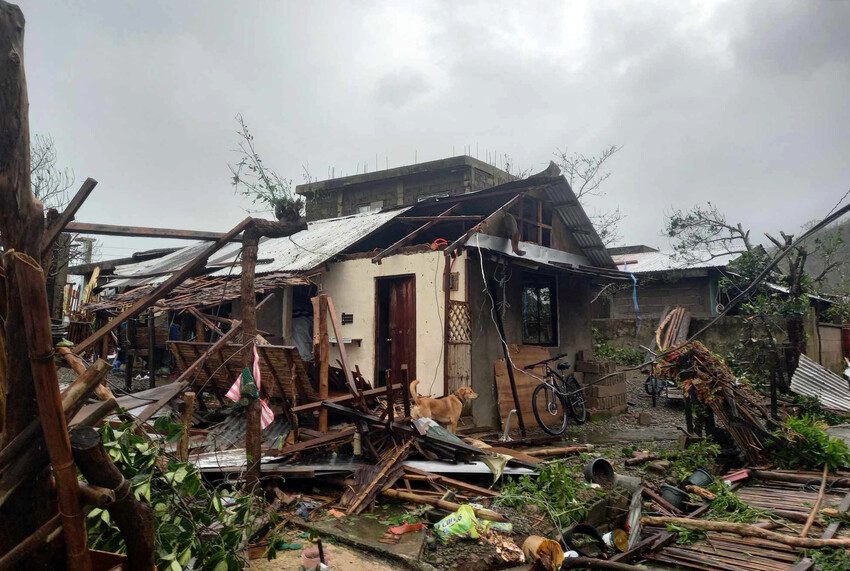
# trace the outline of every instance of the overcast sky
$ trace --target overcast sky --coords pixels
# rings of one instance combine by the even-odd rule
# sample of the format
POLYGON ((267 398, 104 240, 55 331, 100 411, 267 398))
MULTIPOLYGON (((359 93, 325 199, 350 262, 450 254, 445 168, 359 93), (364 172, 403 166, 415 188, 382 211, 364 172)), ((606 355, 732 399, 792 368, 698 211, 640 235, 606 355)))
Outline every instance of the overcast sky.
MULTIPOLYGON (((170 2, 21 1, 26 23, 25 57, 33 132, 53 135, 63 164, 73 167, 79 183, 89 175, 100 183, 77 217, 83 221, 224 231, 245 216, 246 201, 233 195, 227 164, 235 161, 235 114, 243 114, 267 163, 300 184, 305 166, 320 180, 333 168, 337 176, 363 169, 406 164, 461 154, 466 146, 481 159, 508 154, 519 168, 544 169, 556 149, 593 153, 612 143, 624 147, 611 161, 607 197, 589 209, 619 206, 625 215, 624 242, 667 246, 661 231, 669 209, 712 200, 733 219, 760 231, 792 230, 825 214, 850 186, 850 2, 526 2, 170 2)), ((109 239, 103 240, 103 257, 127 256, 133 250, 166 245, 162 240, 109 239)))

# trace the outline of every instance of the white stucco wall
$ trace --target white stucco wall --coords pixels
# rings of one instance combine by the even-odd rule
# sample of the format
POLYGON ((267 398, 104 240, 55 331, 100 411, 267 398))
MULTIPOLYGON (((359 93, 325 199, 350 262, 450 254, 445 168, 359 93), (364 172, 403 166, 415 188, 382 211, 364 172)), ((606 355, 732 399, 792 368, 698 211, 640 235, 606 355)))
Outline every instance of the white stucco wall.
MULTIPOLYGON (((342 325, 342 337, 363 340, 360 347, 353 343, 346 346, 352 366, 358 365, 364 376, 372 382, 375 370, 375 321, 376 315, 375 278, 408 275, 415 275, 416 315, 416 368, 420 394, 442 395, 444 372, 443 360, 444 294, 442 287, 445 257, 441 251, 409 254, 398 254, 383 259, 381 264, 374 264, 367 258, 331 263, 329 270, 314 279, 320 290, 332 297, 337 313, 350 313, 354 315, 354 323, 342 325)), ((451 293, 451 299, 465 301, 466 284, 464 282, 466 253, 454 261, 452 272, 459 272, 459 288, 451 293)), ((331 346, 331 363, 338 359, 338 349, 331 346)), ((333 330, 329 322, 329 332, 333 337, 333 330)))

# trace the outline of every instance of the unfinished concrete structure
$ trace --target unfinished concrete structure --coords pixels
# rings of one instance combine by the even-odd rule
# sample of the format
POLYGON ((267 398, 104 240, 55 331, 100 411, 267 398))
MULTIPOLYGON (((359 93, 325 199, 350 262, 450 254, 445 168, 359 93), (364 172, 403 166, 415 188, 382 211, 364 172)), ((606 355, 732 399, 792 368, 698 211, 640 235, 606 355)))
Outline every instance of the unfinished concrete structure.
POLYGON ((309 221, 374 211, 396 206, 411 205, 430 198, 443 198, 492 187, 516 179, 512 175, 494 166, 470 156, 463 155, 443 159, 310 183, 296 186, 296 192, 306 198, 306 214, 309 221))

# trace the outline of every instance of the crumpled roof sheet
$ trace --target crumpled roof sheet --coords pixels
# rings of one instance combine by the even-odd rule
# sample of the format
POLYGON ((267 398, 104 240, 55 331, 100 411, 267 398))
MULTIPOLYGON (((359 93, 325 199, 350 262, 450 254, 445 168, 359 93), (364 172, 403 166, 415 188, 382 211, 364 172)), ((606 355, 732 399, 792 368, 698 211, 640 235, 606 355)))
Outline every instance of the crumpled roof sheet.
MULTIPOLYGON (((191 307, 214 307, 241 297, 240 280, 233 276, 203 276, 196 278, 189 278, 164 298, 155 303, 156 307, 179 311, 191 307)), ((84 305, 83 311, 120 310, 131 305, 152 291, 156 287, 152 284, 139 286, 122 293, 111 296, 104 300, 84 305)), ((255 276, 255 292, 263 294, 287 285, 305 285, 309 283, 306 278, 285 273, 275 273, 255 276)))
MULTIPOLYGON (((307 229, 288 237, 280 238, 265 238, 260 241, 258 252, 257 274, 277 272, 305 272, 316 268, 373 232, 391 220, 407 211, 410 207, 378 212, 372 212, 310 222, 307 229)), ((186 247, 165 257, 116 268, 115 273, 122 278, 111 281, 104 287, 112 288, 162 283, 172 273, 184 266, 209 246, 209 242, 199 242, 186 247)), ((242 243, 235 242, 226 245, 209 259, 206 267, 218 269, 210 275, 217 276, 240 275, 241 269, 238 259, 242 243)))
POLYGON ((798 394, 817 398, 823 407, 833 410, 845 412, 850 412, 850 387, 847 380, 827 369, 803 354, 800 358, 798 366, 791 379, 791 390, 798 394))

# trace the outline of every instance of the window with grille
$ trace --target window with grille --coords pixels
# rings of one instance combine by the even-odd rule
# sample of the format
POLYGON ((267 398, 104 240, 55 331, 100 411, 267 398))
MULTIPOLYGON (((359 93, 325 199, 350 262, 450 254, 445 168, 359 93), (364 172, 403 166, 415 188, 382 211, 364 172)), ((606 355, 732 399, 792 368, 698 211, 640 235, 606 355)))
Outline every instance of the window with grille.
POLYGON ((522 311, 522 344, 552 346, 557 345, 557 326, 556 281, 553 276, 545 276, 525 274, 523 280, 521 307, 522 311))

